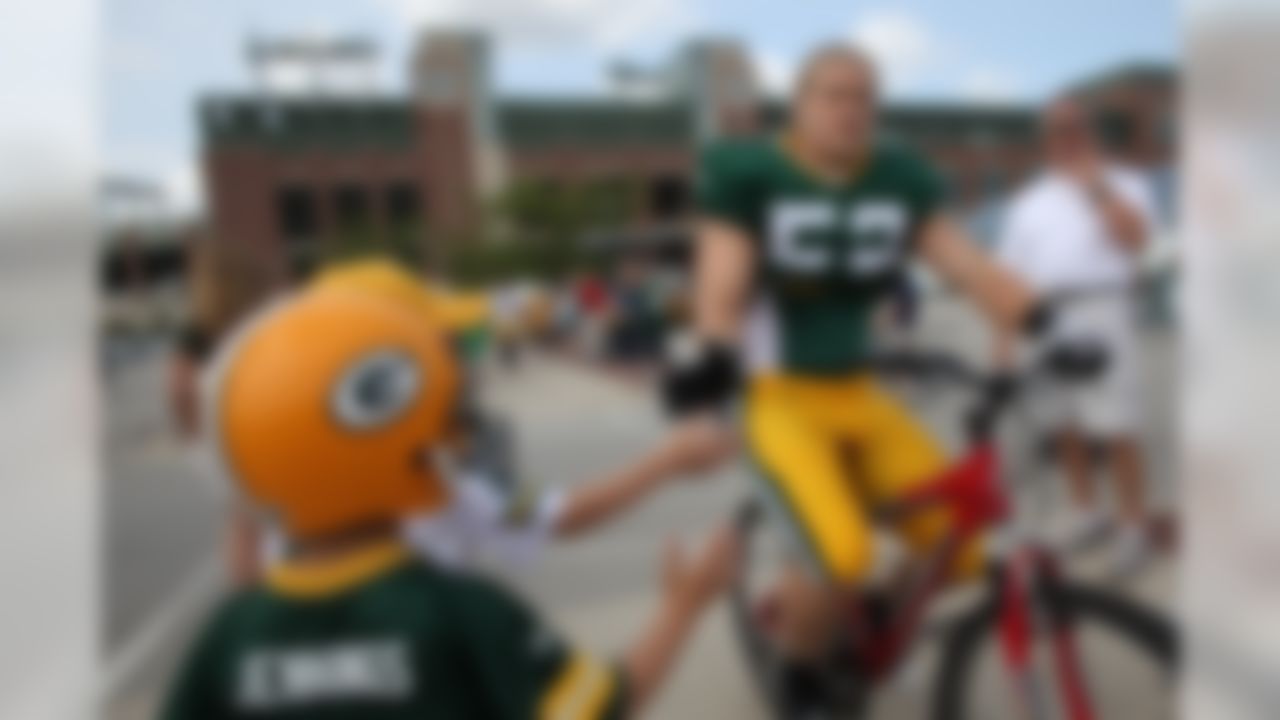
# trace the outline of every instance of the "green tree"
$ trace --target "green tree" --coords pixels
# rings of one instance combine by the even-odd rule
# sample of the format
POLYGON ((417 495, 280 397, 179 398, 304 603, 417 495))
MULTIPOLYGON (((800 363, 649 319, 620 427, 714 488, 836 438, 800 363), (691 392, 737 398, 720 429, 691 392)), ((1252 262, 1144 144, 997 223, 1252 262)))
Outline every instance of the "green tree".
POLYGON ((634 214, 638 193, 634 183, 621 177, 572 184, 539 180, 525 180, 514 183, 492 201, 486 212, 481 235, 454 252, 449 266, 463 279, 491 280, 518 275, 525 275, 546 279, 557 279, 585 265, 589 259, 582 241, 589 232, 619 227, 634 214))

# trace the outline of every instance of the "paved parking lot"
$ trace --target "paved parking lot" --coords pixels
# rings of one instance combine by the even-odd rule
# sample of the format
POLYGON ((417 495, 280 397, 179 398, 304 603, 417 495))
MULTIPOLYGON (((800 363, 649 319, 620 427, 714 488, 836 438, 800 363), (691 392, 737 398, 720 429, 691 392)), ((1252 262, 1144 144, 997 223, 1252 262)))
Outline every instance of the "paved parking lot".
MULTIPOLYGON (((162 400, 162 358, 154 353, 111 370, 107 387, 109 488, 106 554, 108 665, 116 680, 106 714, 116 720, 150 718, 175 661, 197 621, 222 588, 214 555, 225 496, 199 478, 165 424, 162 400)), ((557 546, 535 572, 510 579, 581 644, 605 654, 618 651, 639 627, 654 601, 658 551, 665 535, 697 536, 748 492, 752 482, 744 468, 731 468, 717 476, 684 483, 590 539, 557 546)), ((578 483, 636 453, 658 437, 663 425, 650 395, 641 388, 561 360, 536 356, 516 373, 493 376, 490 400, 516 421, 523 467, 531 482, 578 483)), ((726 613, 720 608, 702 625, 692 649, 652 714, 653 718, 759 718, 758 703, 738 660, 726 613)), ((1160 503, 1171 504, 1172 377, 1168 338, 1154 336, 1149 342, 1151 436, 1160 503)), ((944 310, 930 311, 925 336, 974 352, 983 342, 964 315, 944 310)), ((908 671, 888 692, 877 714, 884 717, 918 717, 924 670, 908 671)), ((1131 588, 1154 603, 1169 605, 1173 587, 1167 563, 1160 563, 1131 588)), ((1078 571, 1092 573, 1088 561, 1078 571)))

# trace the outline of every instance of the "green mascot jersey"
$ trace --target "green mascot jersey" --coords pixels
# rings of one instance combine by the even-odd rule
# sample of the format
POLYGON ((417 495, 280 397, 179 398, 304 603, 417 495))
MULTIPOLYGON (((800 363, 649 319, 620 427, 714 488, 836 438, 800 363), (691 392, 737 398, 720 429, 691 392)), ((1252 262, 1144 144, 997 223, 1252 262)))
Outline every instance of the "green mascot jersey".
POLYGON ((296 597, 265 587, 245 590, 227 600, 212 618, 177 677, 162 717, 172 720, 220 719, 397 720, 530 720, 534 718, 620 718, 626 701, 621 676, 614 669, 573 651, 520 602, 496 586, 476 578, 436 570, 408 558, 377 577, 324 597, 296 597))
POLYGON ((922 223, 940 207, 942 184, 930 166, 903 144, 878 141, 858 170, 842 183, 824 182, 797 164, 779 139, 729 140, 708 148, 701 161, 698 192, 700 211, 705 216, 737 226, 756 244, 757 290, 745 337, 749 364, 754 371, 828 376, 856 372, 869 351, 872 309, 902 272, 922 223))

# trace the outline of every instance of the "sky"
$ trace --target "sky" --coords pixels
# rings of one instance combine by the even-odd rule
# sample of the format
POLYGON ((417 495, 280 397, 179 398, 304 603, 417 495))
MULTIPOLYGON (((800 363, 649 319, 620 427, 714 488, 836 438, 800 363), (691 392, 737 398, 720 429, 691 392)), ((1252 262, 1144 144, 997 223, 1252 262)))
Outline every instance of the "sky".
POLYGON ((103 173, 108 175, 146 178, 163 186, 175 211, 194 212, 201 206, 194 102, 203 92, 245 90, 252 86, 244 50, 249 37, 314 36, 360 36, 375 41, 380 51, 375 77, 380 90, 402 92, 407 78, 406 64, 415 34, 425 25, 476 28, 488 31, 496 42, 496 83, 503 92, 562 94, 604 92, 611 61, 657 65, 694 36, 719 36, 737 39, 749 48, 766 88, 782 93, 800 58, 818 42, 845 39, 861 43, 879 59, 891 98, 1034 102, 1091 73, 1132 61, 1175 61, 1178 55, 1177 11, 1174 0, 911 0, 863 2, 844 0, 273 0, 107 0, 102 6, 100 107, 103 173))

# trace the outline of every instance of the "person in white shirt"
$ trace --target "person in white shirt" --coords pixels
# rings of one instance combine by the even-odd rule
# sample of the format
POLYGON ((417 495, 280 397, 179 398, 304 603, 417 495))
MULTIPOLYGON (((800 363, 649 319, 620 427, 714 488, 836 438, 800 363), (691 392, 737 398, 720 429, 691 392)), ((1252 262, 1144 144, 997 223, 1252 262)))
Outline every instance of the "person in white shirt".
MULTIPOLYGON (((1146 245, 1154 222, 1154 200, 1145 179, 1137 172, 1106 161, 1087 110, 1074 99, 1059 99, 1048 106, 1041 117, 1045 169, 1015 193, 1006 211, 997 249, 1002 261, 1044 294, 1064 296, 1053 328, 1056 338, 1089 338, 1104 345, 1107 355, 1106 371, 1094 383, 1057 388, 1040 409, 1058 435, 1058 456, 1068 479, 1073 506, 1063 542, 1076 549, 1097 543, 1115 529, 1111 571, 1120 576, 1137 570, 1150 553, 1146 530, 1143 456, 1140 444, 1140 362, 1133 291, 1138 256, 1146 245), (1101 508, 1091 471, 1093 447, 1101 447, 1117 486, 1117 522, 1113 524, 1101 508)), ((1013 339, 1000 338, 997 354, 1003 363, 1012 359, 1013 339)))

